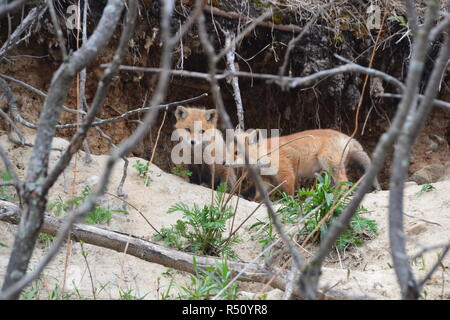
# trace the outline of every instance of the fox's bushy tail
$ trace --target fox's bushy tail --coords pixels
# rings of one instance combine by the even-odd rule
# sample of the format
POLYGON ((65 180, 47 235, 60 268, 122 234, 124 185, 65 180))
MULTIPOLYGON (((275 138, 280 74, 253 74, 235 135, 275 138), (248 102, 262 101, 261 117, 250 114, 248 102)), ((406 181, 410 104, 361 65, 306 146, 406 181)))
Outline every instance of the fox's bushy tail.
MULTIPOLYGON (((354 160, 362 166, 366 173, 370 166, 371 162, 370 158, 366 152, 364 150, 360 143, 354 139, 351 140, 349 147, 349 155, 350 159, 354 160)), ((374 189, 381 190, 381 187, 377 178, 378 177, 375 177, 373 185, 374 189)))

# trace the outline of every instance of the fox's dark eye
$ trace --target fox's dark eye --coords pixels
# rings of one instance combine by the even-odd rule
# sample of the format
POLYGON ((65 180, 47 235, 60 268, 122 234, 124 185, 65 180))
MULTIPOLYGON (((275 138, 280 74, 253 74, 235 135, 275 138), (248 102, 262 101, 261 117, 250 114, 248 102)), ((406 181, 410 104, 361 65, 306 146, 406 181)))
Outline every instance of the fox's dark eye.
POLYGON ((200 131, 201 135, 202 134, 206 131, 202 129, 200 131))
POLYGON ((185 128, 186 131, 190 133, 191 132, 190 128, 185 128))

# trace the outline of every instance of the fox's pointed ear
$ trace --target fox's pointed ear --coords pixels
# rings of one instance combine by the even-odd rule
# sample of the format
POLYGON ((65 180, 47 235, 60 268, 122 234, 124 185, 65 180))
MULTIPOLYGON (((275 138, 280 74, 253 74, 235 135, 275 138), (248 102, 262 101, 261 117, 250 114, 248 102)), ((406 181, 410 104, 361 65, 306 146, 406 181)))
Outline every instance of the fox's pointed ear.
POLYGON ((181 120, 187 117, 187 112, 186 108, 180 105, 179 105, 176 110, 175 112, 175 116, 177 120, 181 120))
POLYGON ((235 128, 235 132, 238 134, 243 132, 244 130, 239 123, 235 128))
POLYGON ((259 143, 263 140, 267 138, 267 133, 265 129, 256 129, 257 135, 257 142, 259 143))
POLYGON ((212 121, 210 122, 217 121, 217 113, 216 109, 210 109, 212 110, 207 110, 205 113, 205 117, 207 121, 212 121))

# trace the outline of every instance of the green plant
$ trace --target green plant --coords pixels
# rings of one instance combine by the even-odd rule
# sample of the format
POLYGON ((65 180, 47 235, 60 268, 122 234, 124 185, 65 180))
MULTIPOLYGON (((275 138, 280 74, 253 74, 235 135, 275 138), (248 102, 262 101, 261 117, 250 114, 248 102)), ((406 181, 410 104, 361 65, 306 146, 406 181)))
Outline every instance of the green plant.
POLYGON ((0 242, 0 247, 9 248, 11 247, 7 245, 2 242, 0 242))
POLYGON ((59 197, 60 198, 56 201, 47 203, 46 211, 48 212, 52 212, 53 210, 53 214, 57 217, 61 216, 62 213, 67 211, 70 209, 70 205, 68 201, 64 201, 59 197))
MULTIPOLYGON (((350 199, 350 193, 347 193, 348 189, 352 187, 353 183, 347 182, 332 186, 331 175, 325 172, 324 176, 316 173, 316 184, 311 188, 300 188, 294 197, 284 194, 279 202, 283 206, 276 212, 283 216, 285 222, 292 223, 314 211, 314 212, 305 222, 305 226, 300 233, 298 237, 310 238, 315 242, 321 242, 327 235, 329 226, 335 221, 344 210, 350 199)), ((357 246, 362 244, 364 240, 376 234, 377 228, 375 221, 363 217, 359 214, 369 212, 363 207, 359 207, 352 219, 348 229, 341 234, 337 240, 336 245, 339 250, 343 250, 351 246, 357 246)))
POLYGON ((424 291, 423 289, 421 295, 419 299, 422 300, 427 300, 428 298, 428 292, 425 288, 424 291))
POLYGON ((133 289, 129 289, 123 290, 120 288, 119 287, 119 292, 120 300, 143 300, 148 294, 148 293, 143 296, 139 297, 134 294, 133 289))
POLYGON ((431 184, 423 184, 421 188, 415 195, 418 197, 422 195, 427 192, 429 192, 433 190, 435 190, 435 186, 434 188, 431 184))
POLYGON ((62 289, 62 287, 61 289, 57 283, 54 288, 52 290, 49 296, 48 295, 48 300, 69 300, 71 297, 75 295, 75 293, 69 290, 70 291, 67 290, 63 292, 62 289))
MULTIPOLYGON (((56 216, 60 216, 63 212, 67 214, 71 208, 78 208, 86 199, 92 192, 92 191, 89 187, 85 187, 82 192, 82 195, 66 201, 63 201, 60 197, 58 201, 49 203, 47 206, 47 211, 52 212, 56 216)), ((86 219, 86 223, 91 224, 103 224, 108 222, 112 217, 112 213, 123 213, 127 215, 128 211, 119 209, 112 210, 108 208, 102 208, 96 203, 91 211, 87 213, 86 219)))
POLYGON ((178 164, 171 170, 172 174, 176 175, 184 179, 185 178, 190 177, 192 174, 193 173, 189 170, 187 170, 183 169, 182 165, 178 164))
POLYGON ((423 256, 419 256, 421 257, 415 258, 412 262, 412 263, 414 266, 418 266, 420 271, 426 270, 426 264, 425 257, 423 256))
POLYGON ((261 243, 264 250, 266 248, 277 239, 277 235, 273 230, 273 224, 269 222, 269 223, 261 221, 257 218, 258 221, 249 227, 248 230, 250 231, 253 229, 258 229, 258 236, 257 236, 259 243, 261 243))
POLYGON ((44 245, 44 247, 49 247, 52 243, 55 237, 55 236, 43 233, 40 233, 38 237, 38 242, 44 245))
POLYGON ((405 17, 403 16, 398 15, 394 12, 392 12, 392 16, 391 14, 387 19, 387 21, 391 21, 399 23, 400 26, 403 27, 407 27, 407 22, 405 21, 405 17))
POLYGON ((136 160, 138 161, 131 166, 138 171, 138 176, 144 180, 144 182, 145 186, 151 185, 150 184, 151 182, 151 178, 147 175, 153 171, 149 170, 149 163, 141 163, 140 160, 136 160))
POLYGON ((87 298, 83 297, 78 287, 76 287, 74 282, 72 282, 72 283, 74 287, 74 291, 77 297, 77 300, 87 300, 87 298))
POLYGON ((282 223, 289 223, 293 224, 298 222, 299 217, 303 216, 303 210, 302 201, 300 197, 292 196, 283 192, 279 191, 277 193, 281 195, 281 199, 275 202, 282 204, 282 206, 276 212, 281 215, 282 223))
MULTIPOLYGON (((172 279, 170 279, 170 281, 168 285, 166 285, 164 286, 168 288, 167 289, 161 293, 161 295, 160 299, 163 300, 168 300, 173 297, 171 295, 171 291, 172 289, 174 284, 174 280, 172 279)), ((160 284, 160 277, 158 277, 157 280, 157 292, 158 296, 160 295, 159 292, 161 287, 160 284)))
POLYGON ((160 234, 154 234, 154 240, 163 240, 166 245, 172 246, 180 250, 189 251, 198 254, 234 257, 235 259, 236 255, 231 248, 231 244, 237 242, 237 237, 233 236, 229 241, 223 241, 222 236, 225 230, 226 222, 233 217, 233 208, 230 206, 224 207, 226 184, 221 184, 218 188, 212 205, 206 205, 201 208, 195 204, 190 209, 185 203, 179 203, 169 208, 168 213, 179 212, 183 212, 183 218, 169 228, 162 228, 160 234))
POLYGON ((42 286, 41 280, 40 279, 33 281, 30 285, 30 286, 23 290, 21 294, 20 295, 20 299, 23 300, 38 300, 40 291, 42 286))
POLYGON ((52 212, 53 210, 53 214, 57 217, 61 216, 62 213, 68 213, 68 212, 72 207, 75 208, 79 207, 79 206, 86 198, 91 192, 90 188, 89 187, 85 187, 82 192, 82 195, 66 201, 63 201, 61 197, 58 196, 58 200, 54 202, 50 202, 47 204, 47 208, 46 208, 48 212, 52 212))
POLYGON ((262 294, 258 295, 257 299, 260 300, 267 300, 268 294, 269 293, 265 292, 262 294))
MULTIPOLYGON (((195 275, 190 275, 190 284, 179 287, 180 292, 179 299, 185 300, 204 300, 209 299, 215 296, 228 285, 232 278, 231 275, 231 271, 229 270, 227 261, 225 258, 222 262, 218 262, 215 267, 211 266, 201 269, 198 268, 195 257, 193 259, 195 275)), ((236 300, 239 296, 237 284, 233 283, 220 295, 220 298, 226 300, 236 300)))
MULTIPOLYGON (((19 201, 19 199, 17 196, 17 194, 12 186, 0 186, 0 198, 10 201, 19 201)), ((1 179, 0 181, 5 182, 10 182, 12 179, 12 177, 8 171, 5 171, 1 173, 1 179)))

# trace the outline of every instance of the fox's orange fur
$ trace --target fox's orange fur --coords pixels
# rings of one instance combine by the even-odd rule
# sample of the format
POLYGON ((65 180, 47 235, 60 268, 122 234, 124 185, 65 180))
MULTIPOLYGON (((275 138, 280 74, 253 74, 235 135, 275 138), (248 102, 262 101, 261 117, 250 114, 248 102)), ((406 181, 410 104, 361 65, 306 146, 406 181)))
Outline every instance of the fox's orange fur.
MULTIPOLYGON (((200 184, 205 183, 212 187, 214 183, 214 187, 223 182, 227 182, 228 188, 232 187, 236 181, 233 168, 226 167, 221 163, 213 163, 215 155, 220 152, 224 155, 226 146, 222 135, 220 131, 216 129, 218 117, 215 109, 207 109, 191 107, 178 106, 175 112, 175 116, 177 120, 175 127, 178 131, 179 138, 182 138, 183 142, 190 146, 192 152, 196 147, 204 151, 208 146, 212 151, 209 160, 210 165, 206 165, 203 160, 201 164, 194 164, 193 153, 189 167, 193 174, 189 181, 200 184), (216 150, 216 145, 224 150, 216 150), (211 180, 214 175, 214 181, 211 180)), ((207 157, 210 154, 205 153, 207 157)))
MULTIPOLYGON (((337 184, 341 182, 348 181, 345 166, 350 159, 355 161, 361 165, 366 171, 369 166, 371 161, 359 142, 340 132, 329 129, 318 129, 304 131, 285 136, 279 137, 279 143, 276 143, 275 138, 263 139, 257 140, 257 130, 250 133, 241 133, 237 135, 237 142, 248 148, 249 161, 260 166, 271 166, 278 170, 276 174, 262 177, 262 179, 275 185, 285 181, 281 187, 284 192, 293 195, 296 189, 296 183, 299 178, 313 178, 315 173, 323 170, 330 171, 334 181, 337 184), (267 143, 267 152, 262 153, 258 149, 262 143, 267 143)), ((235 163, 243 163, 244 155, 238 152, 235 157, 235 163)), ((376 179, 373 186, 377 189, 381 189, 379 183, 376 179)), ((233 166, 243 166, 241 165, 230 165, 233 166)), ((258 192, 256 198, 259 198, 258 192)))

